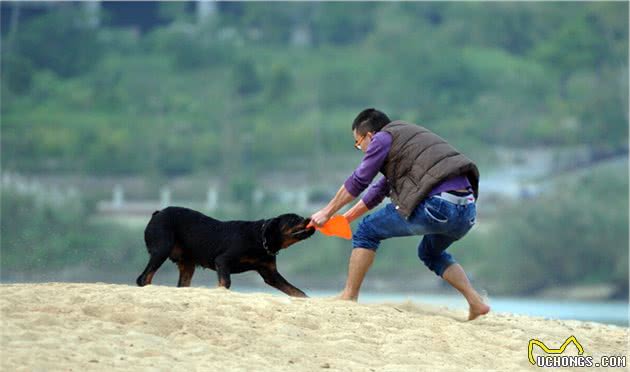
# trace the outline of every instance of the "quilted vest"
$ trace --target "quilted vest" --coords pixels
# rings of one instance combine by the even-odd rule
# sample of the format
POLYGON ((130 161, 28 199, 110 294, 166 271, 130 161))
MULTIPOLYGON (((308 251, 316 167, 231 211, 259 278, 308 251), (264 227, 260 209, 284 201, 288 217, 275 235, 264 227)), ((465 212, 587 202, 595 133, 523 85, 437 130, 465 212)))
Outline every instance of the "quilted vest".
POLYGON ((467 177, 473 189, 474 197, 478 198, 479 171, 475 164, 465 156, 460 153, 439 136, 421 126, 400 121, 393 121, 381 129, 383 131, 391 134, 392 138, 391 148, 381 170, 388 180, 391 187, 390 197, 397 210, 404 218, 408 218, 419 203, 426 198, 433 188, 443 181, 454 176, 463 175, 467 177))

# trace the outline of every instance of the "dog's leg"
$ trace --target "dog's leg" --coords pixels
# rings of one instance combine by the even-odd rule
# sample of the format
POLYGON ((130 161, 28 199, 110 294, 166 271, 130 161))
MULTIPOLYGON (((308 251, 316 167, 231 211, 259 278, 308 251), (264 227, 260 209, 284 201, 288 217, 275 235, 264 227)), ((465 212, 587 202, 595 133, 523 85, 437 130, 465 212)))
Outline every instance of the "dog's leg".
POLYGON ((229 289, 231 285, 230 271, 228 261, 228 259, 224 257, 217 257, 215 260, 215 265, 218 277, 218 286, 223 288, 229 289))
POLYGON ((191 280, 195 270, 195 264, 191 262, 178 262, 177 265, 179 269, 179 274, 178 287, 190 287, 191 280))
POLYGON ((157 225, 153 225, 151 221, 145 232, 145 243, 150 256, 149 261, 145 269, 137 279, 136 282, 138 286, 143 286, 150 284, 155 273, 169 256, 175 242, 173 232, 170 230, 164 230, 157 225))
POLYGON ((151 255, 150 259, 145 269, 142 273, 137 279, 136 282, 138 286, 144 286, 151 283, 153 277, 155 273, 168 257, 168 252, 160 252, 159 254, 151 255))
POLYGON ((290 296, 297 297, 308 297, 304 292, 299 289, 288 282, 277 270, 274 263, 268 267, 264 267, 257 270, 267 284, 285 293, 290 296))
POLYGON ((168 236, 157 244, 153 245, 153 249, 149 249, 150 254, 150 258, 148 263, 145 269, 141 275, 137 278, 136 282, 138 286, 143 286, 151 283, 153 277, 155 273, 165 261, 169 256, 171 250, 173 246, 174 242, 170 236, 168 236))

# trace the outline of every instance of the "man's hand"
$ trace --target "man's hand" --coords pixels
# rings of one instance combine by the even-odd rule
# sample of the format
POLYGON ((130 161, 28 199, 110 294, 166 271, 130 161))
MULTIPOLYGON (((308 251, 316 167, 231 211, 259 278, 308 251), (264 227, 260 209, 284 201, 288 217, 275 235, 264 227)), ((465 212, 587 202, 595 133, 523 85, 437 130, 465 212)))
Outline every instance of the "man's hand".
POLYGON ((353 200, 355 198, 345 189, 346 188, 342 185, 336 194, 326 207, 315 213, 311 217, 311 223, 319 227, 326 223, 335 213, 345 205, 353 200))
POLYGON ((323 209, 311 215, 311 223, 319 227, 323 226, 331 217, 331 215, 324 209, 323 209))

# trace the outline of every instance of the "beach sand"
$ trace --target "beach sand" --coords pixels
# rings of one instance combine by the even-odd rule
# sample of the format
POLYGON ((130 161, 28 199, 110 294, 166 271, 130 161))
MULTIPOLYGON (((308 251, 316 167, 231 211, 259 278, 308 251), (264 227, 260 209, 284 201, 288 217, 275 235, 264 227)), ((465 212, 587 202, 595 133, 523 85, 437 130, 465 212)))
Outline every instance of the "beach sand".
MULTIPOLYGON (((534 338, 543 342, 550 348, 557 348, 570 336, 575 336, 584 349, 584 355, 593 356, 596 363, 602 355, 628 355, 628 328, 589 322, 544 319, 503 313, 491 313, 472 322, 465 322, 466 311, 415 303, 379 304, 361 304, 322 298, 297 299, 278 294, 242 293, 220 289, 155 286, 140 287, 97 283, 0 284, 1 336, 1 371, 374 371, 544 370, 528 362, 528 341, 534 338)), ((562 355, 577 355, 577 348, 571 344, 562 355)), ((534 347, 534 355, 546 355, 540 348, 534 347)), ((585 368, 566 368, 578 371, 585 368)))

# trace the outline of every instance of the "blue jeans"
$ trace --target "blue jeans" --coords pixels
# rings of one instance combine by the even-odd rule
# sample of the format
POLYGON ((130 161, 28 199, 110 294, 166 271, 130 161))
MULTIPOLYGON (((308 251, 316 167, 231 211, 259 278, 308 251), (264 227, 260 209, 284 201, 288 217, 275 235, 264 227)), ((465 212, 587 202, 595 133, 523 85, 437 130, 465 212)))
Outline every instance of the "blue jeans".
POLYGON ((420 235, 424 235, 418 247, 418 256, 428 268, 441 277, 446 268, 456 262, 450 254, 445 251, 451 244, 464 236, 474 226, 476 215, 476 204, 458 205, 437 197, 433 196, 422 201, 414 210, 407 220, 396 211, 394 205, 390 203, 383 208, 365 217, 353 235, 353 248, 366 248, 376 251, 380 245, 380 241, 387 238, 420 235))

